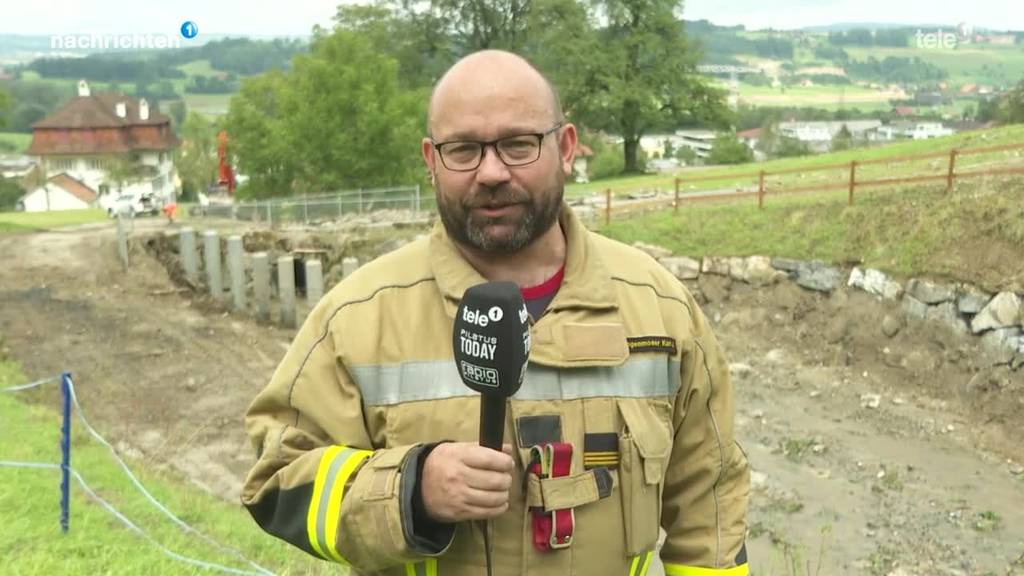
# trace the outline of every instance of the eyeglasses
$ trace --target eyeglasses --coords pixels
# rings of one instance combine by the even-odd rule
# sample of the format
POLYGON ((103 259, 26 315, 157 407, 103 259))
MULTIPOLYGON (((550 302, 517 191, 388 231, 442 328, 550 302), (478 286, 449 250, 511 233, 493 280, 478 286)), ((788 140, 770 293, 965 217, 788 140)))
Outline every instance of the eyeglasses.
POLYGON ((500 160, 507 166, 516 167, 527 165, 539 160, 543 138, 563 127, 560 122, 545 132, 509 136, 489 141, 478 141, 466 140, 439 142, 431 140, 441 159, 442 164, 450 171, 466 172, 476 170, 481 163, 486 147, 493 146, 500 160))

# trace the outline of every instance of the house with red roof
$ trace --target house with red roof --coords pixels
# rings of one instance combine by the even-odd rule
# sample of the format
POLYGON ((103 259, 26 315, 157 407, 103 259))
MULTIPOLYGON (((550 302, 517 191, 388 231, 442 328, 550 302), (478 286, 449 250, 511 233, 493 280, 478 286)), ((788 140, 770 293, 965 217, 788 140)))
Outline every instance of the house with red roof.
POLYGON ((46 179, 46 184, 28 193, 22 203, 26 209, 65 209, 51 206, 72 206, 77 201, 108 209, 117 196, 149 197, 156 203, 171 202, 175 196, 175 175, 173 153, 180 143, 171 126, 170 118, 144 100, 110 92, 93 94, 85 80, 78 83, 78 95, 54 112, 32 125, 33 139, 25 154, 36 159, 46 179), (55 197, 62 198, 57 202, 39 200, 55 197))

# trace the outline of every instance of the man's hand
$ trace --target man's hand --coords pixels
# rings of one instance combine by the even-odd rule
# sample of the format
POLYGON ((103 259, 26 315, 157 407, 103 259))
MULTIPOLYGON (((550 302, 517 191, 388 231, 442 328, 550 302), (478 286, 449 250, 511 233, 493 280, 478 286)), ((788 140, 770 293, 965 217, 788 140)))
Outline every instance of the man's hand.
POLYGON ((423 465, 420 488, 426 513, 435 521, 450 523, 461 521, 494 518, 509 509, 509 490, 511 486, 514 461, 508 452, 511 448, 506 444, 506 452, 500 452, 472 443, 441 443, 432 450, 423 465))

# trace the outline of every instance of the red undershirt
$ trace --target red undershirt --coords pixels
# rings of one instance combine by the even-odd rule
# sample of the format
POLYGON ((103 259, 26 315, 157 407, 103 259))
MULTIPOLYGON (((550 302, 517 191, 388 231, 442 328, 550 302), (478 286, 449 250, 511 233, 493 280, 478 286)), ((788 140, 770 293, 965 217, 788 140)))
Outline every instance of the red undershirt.
POLYGON ((555 274, 547 280, 535 286, 521 288, 521 292, 529 312, 534 319, 538 319, 543 313, 559 289, 563 281, 564 275, 564 263, 555 274))

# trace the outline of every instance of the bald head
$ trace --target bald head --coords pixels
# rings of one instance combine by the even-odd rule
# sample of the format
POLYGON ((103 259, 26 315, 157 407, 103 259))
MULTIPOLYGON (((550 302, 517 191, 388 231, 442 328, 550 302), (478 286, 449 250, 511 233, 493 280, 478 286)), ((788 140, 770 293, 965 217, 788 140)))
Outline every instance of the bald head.
POLYGON ((550 82, 524 58, 509 52, 497 50, 485 50, 468 55, 460 60, 448 70, 436 84, 432 93, 428 110, 428 131, 435 138, 446 138, 444 132, 452 127, 455 120, 466 115, 485 116, 493 112, 514 111, 525 121, 538 121, 552 124, 563 120, 563 114, 557 94, 550 82))

